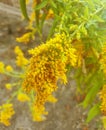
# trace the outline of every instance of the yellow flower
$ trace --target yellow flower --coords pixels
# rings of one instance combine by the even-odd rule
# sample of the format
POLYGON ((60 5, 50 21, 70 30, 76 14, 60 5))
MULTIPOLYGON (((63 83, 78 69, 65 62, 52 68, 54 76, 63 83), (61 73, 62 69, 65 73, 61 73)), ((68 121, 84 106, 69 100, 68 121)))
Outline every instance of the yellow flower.
POLYGON ((19 55, 23 55, 23 53, 19 46, 16 46, 14 50, 15 54, 19 55))
POLYGON ((12 88, 12 85, 8 83, 4 86, 9 90, 13 89, 12 88))
POLYGON ((27 95, 23 93, 19 93, 17 97, 18 100, 22 102, 30 101, 30 99, 27 95))
POLYGON ((105 116, 106 114, 106 85, 104 85, 100 93, 100 97, 102 102, 101 103, 101 107, 100 105, 101 110, 105 116))
POLYGON ((7 65, 5 69, 7 70, 5 71, 12 72, 13 70, 13 68, 9 65, 8 66, 7 65))
POLYGON ((4 73, 4 63, 2 62, 0 62, 0 73, 4 73))
POLYGON ((2 104, 4 105, 0 106, 0 123, 5 124, 3 125, 9 126, 10 124, 10 120, 11 118, 14 114, 15 113, 13 108, 13 104, 8 103, 6 104, 2 104))
POLYGON ((105 75, 106 78, 106 45, 104 45, 104 48, 103 46, 102 51, 100 59, 101 68, 103 71, 105 75))
POLYGON ((57 102, 57 99, 52 95, 48 96, 48 100, 47 98, 48 101, 53 103, 57 102))
POLYGON ((53 10, 50 9, 48 12, 47 17, 46 15, 46 19, 49 19, 54 17, 54 13, 53 10))
POLYGON ((19 55, 18 55, 16 59, 16 62, 17 66, 22 67, 23 67, 28 64, 28 60, 22 55, 23 56, 19 55))
POLYGON ((48 113, 49 112, 45 111, 45 107, 43 106, 41 106, 37 107, 37 106, 33 104, 31 107, 32 111, 32 115, 33 121, 40 121, 38 122, 45 120, 47 118, 43 115, 47 115, 48 113))
POLYGON ((29 4, 30 1, 28 0, 26 0, 26 4, 29 4))
MULTIPOLYGON (((42 44, 39 46, 29 51, 29 52, 32 56, 30 60, 30 62, 26 72, 26 75, 23 83, 23 87, 26 92, 31 92, 29 91, 34 90, 36 94, 35 101, 35 108, 40 111, 44 106, 46 102, 56 102, 56 100, 53 96, 52 93, 56 91, 58 87, 57 84, 58 80, 62 81, 64 84, 67 83, 67 79, 66 75, 67 69, 66 69, 68 65, 71 66, 76 66, 77 58, 76 53, 76 49, 73 48, 71 44, 70 40, 68 40, 65 34, 58 34, 53 38, 48 41, 44 44, 42 44)), ((40 113, 39 111, 40 115, 43 115, 43 111, 40 113)))
POLYGON ((16 62, 17 66, 22 67, 26 66, 28 64, 28 60, 25 58, 23 53, 21 49, 17 46, 16 45, 14 52, 16 53, 17 57, 16 58, 16 62))
POLYGON ((27 32, 29 33, 26 33, 22 36, 18 38, 16 38, 16 41, 19 42, 25 43, 29 43, 30 39, 33 37, 32 32, 27 32))
POLYGON ((102 119, 103 125, 106 130, 106 116, 103 116, 102 119))

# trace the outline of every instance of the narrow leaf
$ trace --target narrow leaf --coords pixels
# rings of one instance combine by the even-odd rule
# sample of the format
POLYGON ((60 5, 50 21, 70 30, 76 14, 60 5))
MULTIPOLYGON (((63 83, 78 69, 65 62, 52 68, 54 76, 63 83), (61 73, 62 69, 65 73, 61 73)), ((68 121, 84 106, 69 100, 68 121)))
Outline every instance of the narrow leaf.
POLYGON ((26 0, 19 0, 20 4, 21 11, 23 15, 25 18, 25 19, 29 20, 26 7, 26 0))
POLYGON ((97 104, 91 108, 88 114, 88 116, 86 122, 89 123, 95 116, 99 115, 101 111, 100 110, 100 104, 97 104))
POLYGON ((48 0, 44 0, 34 8, 36 9, 34 10, 39 10, 43 8, 48 4, 48 0))
POLYGON ((94 100, 98 92, 99 91, 103 84, 103 77, 102 72, 97 72, 96 74, 96 71, 94 77, 92 77, 91 81, 91 85, 89 86, 92 86, 89 90, 85 99, 81 104, 82 104, 85 109, 89 104, 91 104, 93 100, 94 100))

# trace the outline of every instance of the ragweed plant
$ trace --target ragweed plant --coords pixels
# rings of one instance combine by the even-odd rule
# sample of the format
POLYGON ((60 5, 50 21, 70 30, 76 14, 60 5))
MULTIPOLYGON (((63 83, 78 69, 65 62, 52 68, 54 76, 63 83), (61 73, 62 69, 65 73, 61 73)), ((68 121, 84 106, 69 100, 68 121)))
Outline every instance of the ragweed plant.
MULTIPOLYGON (((67 83, 68 73, 73 69, 76 74, 72 77, 77 83, 77 93, 86 94, 85 98, 81 105, 85 108, 89 107, 90 108, 88 113, 87 122, 91 121, 96 115, 104 113, 103 118, 104 128, 106 125, 105 121, 106 105, 106 101, 105 97, 106 93, 105 91, 106 87, 106 83, 105 82, 106 78, 105 74, 106 74, 105 66, 106 66, 105 60, 106 50, 105 46, 106 38, 106 4, 105 0, 33 0, 28 3, 32 8, 28 13, 26 0, 20 0, 20 4, 22 13, 24 17, 28 22, 28 26, 26 28, 30 30, 29 32, 25 34, 22 37, 15 39, 19 42, 30 43, 30 39, 34 40, 35 34, 37 31, 41 38, 42 36, 43 25, 48 22, 51 26, 46 42, 31 50, 28 51, 31 56, 32 57, 28 60, 25 58, 23 52, 16 46, 15 52, 17 55, 16 62, 17 66, 21 67, 22 72, 16 72, 9 66, 5 67, 5 65, 0 61, 0 73, 2 73, 18 78, 19 84, 21 87, 17 88, 19 89, 16 94, 18 100, 22 101, 26 101, 30 102, 30 109, 33 114, 32 115, 34 121, 42 121, 48 113, 45 107, 46 102, 56 102, 57 100, 54 96, 54 92, 58 90, 57 82, 65 84, 67 83)), ((11 90, 11 84, 6 84, 7 88, 11 90)))

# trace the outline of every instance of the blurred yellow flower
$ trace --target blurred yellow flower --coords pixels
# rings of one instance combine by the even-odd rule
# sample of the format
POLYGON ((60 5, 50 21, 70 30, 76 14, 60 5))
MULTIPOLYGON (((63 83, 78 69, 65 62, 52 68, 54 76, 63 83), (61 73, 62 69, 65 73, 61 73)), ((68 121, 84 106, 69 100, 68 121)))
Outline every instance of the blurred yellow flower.
POLYGON ((47 115, 48 113, 49 112, 45 111, 45 107, 43 106, 41 106, 37 107, 37 106, 33 104, 31 107, 32 113, 33 122, 34 121, 40 121, 38 122, 45 120, 47 118, 43 115, 47 115))
POLYGON ((34 35, 33 37, 32 32, 28 32, 28 33, 23 34, 21 37, 17 38, 16 39, 17 42, 28 43, 30 43, 28 42, 32 39, 30 38, 34 38, 34 35))
POLYGON ((50 19, 51 17, 51 20, 54 16, 54 14, 53 10, 50 9, 47 14, 46 19, 50 19))
POLYGON ((16 54, 19 55, 17 54, 23 55, 23 53, 19 46, 16 46, 14 50, 15 54, 16 54))
POLYGON ((26 4, 29 4, 30 0, 26 0, 26 4))
POLYGON ((49 95, 51 96, 48 96, 47 100, 52 103, 58 102, 57 101, 57 100, 53 95, 49 95))
POLYGON ((11 118, 14 114, 15 113, 13 108, 13 104, 8 103, 6 104, 2 104, 4 105, 0 106, 0 123, 5 124, 3 125, 9 126, 10 124, 10 120, 11 118))
POLYGON ((17 97, 17 101, 18 100, 22 102, 30 101, 30 99, 27 95, 23 93, 19 93, 17 97))
POLYGON ((4 70, 4 66, 5 66, 3 62, 0 62, 0 73, 3 73, 5 69, 4 70))
POLYGON ((100 59, 101 68, 103 71, 105 75, 106 78, 106 44, 102 49, 102 51, 100 59))
POLYGON ((6 83, 8 84, 5 84, 5 87, 9 90, 13 89, 12 88, 12 85, 10 83, 6 83))
POLYGON ((7 70, 5 71, 12 72, 13 70, 13 68, 9 65, 8 66, 7 65, 5 69, 7 70))
POLYGON ((16 52, 17 57, 16 58, 16 62, 17 66, 22 67, 26 66, 28 64, 28 60, 25 58, 23 53, 21 49, 17 46, 16 46, 14 50, 15 54, 16 52))

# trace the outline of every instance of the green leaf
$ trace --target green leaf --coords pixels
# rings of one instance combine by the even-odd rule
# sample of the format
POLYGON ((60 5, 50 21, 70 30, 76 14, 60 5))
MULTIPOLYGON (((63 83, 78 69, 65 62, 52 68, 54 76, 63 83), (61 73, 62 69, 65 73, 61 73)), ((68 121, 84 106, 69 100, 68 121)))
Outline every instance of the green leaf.
POLYGON ((103 85, 103 74, 100 72, 95 72, 94 78, 93 76, 90 82, 92 83, 88 85, 92 86, 89 88, 91 89, 89 89, 84 101, 80 104, 83 105, 84 109, 85 108, 90 104, 92 103, 96 96, 98 92, 103 85))
POLYGON ((57 9, 57 7, 56 3, 52 0, 50 3, 53 8, 57 9))
POLYGON ((20 4, 21 11, 23 15, 25 18, 25 19, 29 20, 29 18, 27 12, 26 4, 26 0, 19 0, 20 4))
POLYGON ((39 10, 43 8, 48 4, 48 0, 44 0, 34 8, 36 9, 34 10, 39 10))
POLYGON ((57 19, 54 19, 53 23, 48 36, 48 39, 52 36, 54 32, 57 25, 58 21, 57 19))
POLYGON ((85 17, 88 18, 89 18, 89 10, 87 6, 86 5, 84 12, 85 17))
POLYGON ((88 123, 96 116, 99 115, 101 111, 100 110, 100 104, 97 104, 93 106, 90 110, 88 114, 88 116, 86 120, 87 124, 88 123))
POLYGON ((41 20, 40 25, 40 30, 42 31, 43 26, 47 15, 47 13, 45 13, 41 16, 43 17, 39 20, 41 20))

